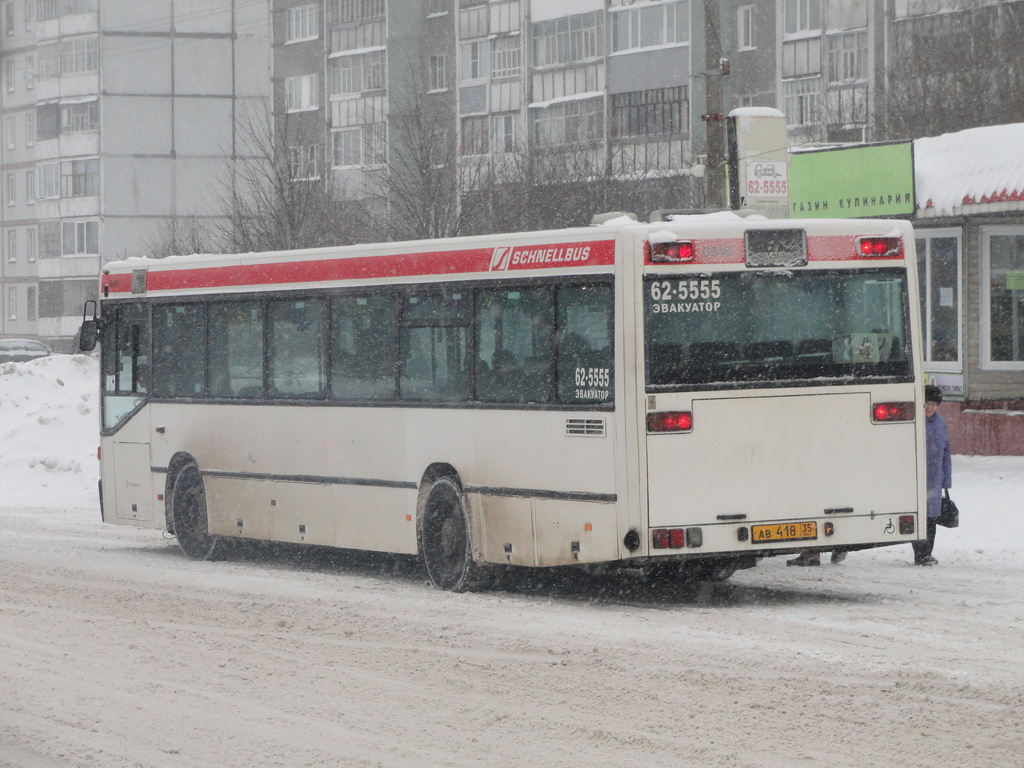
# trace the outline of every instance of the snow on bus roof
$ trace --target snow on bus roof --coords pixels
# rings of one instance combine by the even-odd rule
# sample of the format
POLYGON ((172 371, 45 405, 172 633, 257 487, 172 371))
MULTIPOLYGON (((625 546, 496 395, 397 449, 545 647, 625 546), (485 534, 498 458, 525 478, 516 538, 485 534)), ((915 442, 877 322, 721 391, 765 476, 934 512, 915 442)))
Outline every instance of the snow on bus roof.
POLYGON ((1024 123, 975 128, 914 141, 915 186, 919 210, 930 215, 955 215, 966 205, 1006 203, 1005 208, 1016 209, 1024 207, 1024 123))

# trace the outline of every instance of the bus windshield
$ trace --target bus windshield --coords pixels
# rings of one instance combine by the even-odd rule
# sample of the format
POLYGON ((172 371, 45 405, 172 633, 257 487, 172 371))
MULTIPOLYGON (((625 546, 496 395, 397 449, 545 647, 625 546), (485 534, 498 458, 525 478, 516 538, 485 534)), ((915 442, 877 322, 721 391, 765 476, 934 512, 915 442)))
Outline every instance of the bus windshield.
POLYGON ((846 382, 879 378, 907 380, 911 377, 906 286, 903 272, 890 269, 815 271, 764 270, 681 276, 650 276, 644 282, 647 390, 655 392, 698 386, 806 385, 809 380, 842 380, 846 382))

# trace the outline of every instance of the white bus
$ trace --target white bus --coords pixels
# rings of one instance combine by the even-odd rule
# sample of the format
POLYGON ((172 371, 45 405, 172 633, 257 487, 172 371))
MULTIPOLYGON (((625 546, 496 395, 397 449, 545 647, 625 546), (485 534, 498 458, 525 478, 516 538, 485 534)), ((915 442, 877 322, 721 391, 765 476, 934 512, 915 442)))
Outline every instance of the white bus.
POLYGON ((501 566, 625 565, 702 578, 722 578, 765 557, 807 550, 848 550, 915 541, 924 531, 924 441, 917 272, 911 226, 878 220, 781 221, 717 214, 563 230, 259 254, 130 259, 103 268, 99 309, 83 322, 82 347, 101 342, 101 510, 106 522, 167 530, 190 558, 210 558, 226 539, 249 539, 420 555, 433 584, 452 591, 483 587, 501 566))

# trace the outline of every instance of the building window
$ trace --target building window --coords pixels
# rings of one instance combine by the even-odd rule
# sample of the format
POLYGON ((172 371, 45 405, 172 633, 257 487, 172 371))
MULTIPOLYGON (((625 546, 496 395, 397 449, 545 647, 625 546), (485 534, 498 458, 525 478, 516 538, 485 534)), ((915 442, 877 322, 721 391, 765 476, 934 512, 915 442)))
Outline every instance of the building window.
POLYGON ((447 55, 430 55, 430 78, 429 89, 432 91, 442 91, 447 89, 447 55))
POLYGON ((15 31, 14 12, 14 6, 13 2, 5 3, 4 10, 4 17, 6 36, 13 36, 15 31))
POLYGON ((466 81, 486 79, 490 77, 490 59, 489 54, 490 40, 478 41, 463 43, 461 47, 462 59, 461 80, 466 81))
POLYGON ((685 43, 689 42, 689 2, 676 2, 665 4, 651 5, 638 8, 627 8, 621 11, 610 13, 612 28, 612 52, 618 52, 685 43))
POLYGON ((60 177, 59 164, 55 162, 41 164, 37 166, 39 181, 38 199, 54 199, 60 197, 60 177))
POLYGON ((1024 370, 1024 226, 989 226, 981 229, 982 249, 982 367, 990 369, 1024 370))
POLYGON ((751 5, 749 6, 744 6, 738 9, 738 32, 737 39, 739 43, 739 50, 751 50, 756 48, 755 39, 755 6, 751 5))
POLYGON ((317 145, 301 145, 289 148, 289 167, 290 177, 293 181, 304 180, 310 180, 318 178, 318 165, 317 161, 318 149, 317 145))
POLYGON ((611 95, 611 133, 614 138, 674 135, 685 133, 688 125, 688 110, 687 89, 684 85, 668 88, 611 95))
POLYGON ((386 52, 382 50, 361 54, 334 56, 329 63, 329 88, 331 97, 349 94, 357 94, 365 91, 378 90, 386 88, 386 52))
POLYGON ((62 222, 62 252, 64 256, 79 255, 94 255, 99 253, 98 241, 99 221, 93 220, 91 221, 62 222))
POLYGON ((4 63, 4 74, 6 89, 8 93, 15 93, 15 80, 16 62, 14 58, 7 58, 4 63))
POLYGON ((603 54, 604 22, 604 11, 587 13, 540 22, 533 24, 533 56, 535 65, 539 67, 568 64, 573 62, 593 59, 603 54))
POLYGON ((13 229, 9 229, 7 235, 7 239, 8 261, 12 263, 17 261, 17 232, 13 229))
POLYGON ((97 0, 38 0, 38 6, 37 17, 39 21, 51 20, 64 16, 93 12, 97 11, 97 0))
POLYGON ((24 73, 26 91, 34 89, 35 71, 35 61, 34 56, 30 55, 25 57, 25 75, 24 73))
POLYGON ((332 131, 333 149, 333 167, 356 167, 362 165, 362 127, 352 127, 350 128, 336 129, 332 131))
POLYGON ((328 0, 327 4, 328 24, 349 24, 385 16, 386 0, 328 0))
POLYGON ((334 167, 348 167, 375 166, 385 164, 387 156, 387 142, 386 123, 380 122, 332 130, 332 163, 334 167))
POLYGON ((591 142, 603 139, 603 98, 580 101, 569 101, 534 110, 533 117, 533 136, 538 146, 559 146, 581 142, 591 142))
POLYGON ((97 100, 87 102, 61 105, 61 130, 66 133, 73 132, 85 132, 99 130, 99 104, 97 100))
POLYGON ((818 123, 820 119, 821 77, 814 77, 795 80, 784 81, 785 109, 788 125, 794 126, 814 124, 818 123))
POLYGON ((520 35, 496 38, 492 43, 492 53, 491 76, 496 79, 519 76, 521 69, 521 54, 520 35))
POLYGON ((387 160, 387 135, 385 122, 370 123, 363 126, 364 132, 364 156, 365 164, 369 166, 376 166, 383 165, 387 160))
POLYGON ((59 258, 62 250, 61 241, 61 227, 59 221, 48 221, 39 223, 39 255, 41 259, 59 258))
POLYGON ((6 175, 7 197, 7 206, 14 206, 16 202, 16 176, 13 172, 6 175))
POLYGON ((37 318, 36 295, 37 289, 34 287, 27 287, 26 314, 27 321, 35 321, 37 318))
POLYGON ((35 113, 27 113, 25 116, 25 124, 26 146, 30 147, 34 146, 35 140, 35 113))
POLYGON ((461 125, 461 155, 466 156, 487 154, 489 150, 488 131, 488 119, 485 115, 462 118, 461 125))
POLYGON ((428 16, 443 15, 447 13, 447 4, 448 0, 428 0, 426 4, 428 16))
POLYGON ((916 237, 923 332, 924 338, 924 359, 930 370, 960 370, 961 312, 960 231, 955 229, 943 230, 917 230, 916 237))
POLYGON ((15 287, 10 287, 8 290, 8 320, 17 320, 17 292, 15 287))
POLYGON ((98 195, 98 171, 99 163, 98 159, 66 161, 61 163, 61 197, 66 198, 92 196, 98 195))
POLYGON ((492 141, 491 146, 493 154, 503 154, 515 152, 519 147, 519 130, 518 125, 519 119, 517 113, 492 115, 492 141))
POLYGON ((828 54, 829 76, 831 82, 862 80, 867 79, 867 62, 868 58, 867 43, 867 31, 828 35, 828 54))
POLYGON ((785 0, 785 34, 792 34, 821 30, 821 0, 785 0))
POLYGON ((319 98, 319 79, 317 74, 310 74, 285 79, 285 93, 286 111, 291 112, 308 111, 318 109, 320 105, 319 98))
POLYGON ((26 229, 26 251, 27 261, 31 263, 36 261, 36 232, 34 228, 30 227, 26 229))
POLYGON ((98 38, 94 37, 78 38, 61 41, 60 75, 66 75, 98 71, 98 38))
POLYGON ((24 21, 25 31, 31 31, 32 27, 32 22, 34 18, 34 4, 33 0, 24 0, 24 21))
POLYGON ((37 77, 41 79, 57 78, 60 74, 61 54, 60 42, 40 44, 37 49, 37 77))
POLYGON ((317 6, 312 4, 290 8, 287 12, 287 33, 286 42, 290 43, 315 39, 319 36, 317 6))
POLYGON ((41 104, 36 107, 36 136, 38 140, 43 141, 59 137, 61 116, 60 105, 56 103, 49 103, 47 104, 41 104))
POLYGON ((6 122, 6 145, 8 150, 12 150, 16 148, 15 125, 15 117, 9 117, 6 122))
POLYGON ((26 203, 32 205, 35 201, 35 172, 31 170, 26 172, 26 203))

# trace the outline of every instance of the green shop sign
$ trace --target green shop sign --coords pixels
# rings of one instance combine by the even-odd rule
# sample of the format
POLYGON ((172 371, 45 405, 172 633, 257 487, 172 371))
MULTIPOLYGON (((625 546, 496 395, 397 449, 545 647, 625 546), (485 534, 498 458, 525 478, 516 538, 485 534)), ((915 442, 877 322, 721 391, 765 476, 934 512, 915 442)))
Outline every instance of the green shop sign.
POLYGON ((909 216, 915 212, 913 151, 911 141, 792 153, 789 164, 789 192, 790 214, 791 218, 848 218, 909 216))

